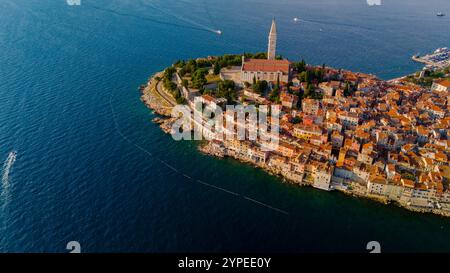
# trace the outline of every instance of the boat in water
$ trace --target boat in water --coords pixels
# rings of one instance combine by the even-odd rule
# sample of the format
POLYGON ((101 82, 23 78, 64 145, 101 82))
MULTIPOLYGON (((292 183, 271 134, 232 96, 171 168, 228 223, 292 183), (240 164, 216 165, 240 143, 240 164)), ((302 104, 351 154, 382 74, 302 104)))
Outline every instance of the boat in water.
POLYGON ((438 12, 437 15, 438 17, 442 17, 446 15, 445 14, 441 12, 438 12))
POLYGON ((446 47, 442 47, 444 48, 439 48, 434 51, 434 54, 440 54, 449 52, 448 48, 446 47))

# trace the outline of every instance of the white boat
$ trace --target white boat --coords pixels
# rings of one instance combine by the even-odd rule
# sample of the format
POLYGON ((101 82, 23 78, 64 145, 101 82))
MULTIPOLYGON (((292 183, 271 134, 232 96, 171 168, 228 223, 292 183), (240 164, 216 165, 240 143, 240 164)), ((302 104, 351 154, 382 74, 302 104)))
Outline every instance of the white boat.
POLYGON ((446 15, 445 14, 441 12, 438 12, 437 15, 438 17, 442 17, 446 15))
POLYGON ((434 53, 437 54, 444 53, 448 52, 448 48, 446 47, 442 47, 444 48, 440 48, 436 49, 434 53))
POLYGON ((294 20, 294 22, 298 22, 299 20, 300 19, 296 17, 292 20, 294 20))

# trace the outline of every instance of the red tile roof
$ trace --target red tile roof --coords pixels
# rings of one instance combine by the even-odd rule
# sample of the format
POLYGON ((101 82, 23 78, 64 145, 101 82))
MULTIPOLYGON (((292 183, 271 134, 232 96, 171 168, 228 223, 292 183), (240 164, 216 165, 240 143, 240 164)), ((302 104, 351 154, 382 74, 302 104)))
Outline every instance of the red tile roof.
POLYGON ((272 72, 276 72, 280 71, 286 74, 290 72, 290 62, 287 60, 276 60, 254 59, 246 59, 244 62, 243 67, 243 71, 251 71, 272 72))
POLYGON ((450 86, 450 81, 446 79, 442 80, 436 83, 438 83, 438 84, 447 88, 449 88, 450 86))
POLYGON ((206 94, 207 95, 203 95, 202 98, 209 103, 214 102, 215 100, 215 98, 211 96, 206 94))

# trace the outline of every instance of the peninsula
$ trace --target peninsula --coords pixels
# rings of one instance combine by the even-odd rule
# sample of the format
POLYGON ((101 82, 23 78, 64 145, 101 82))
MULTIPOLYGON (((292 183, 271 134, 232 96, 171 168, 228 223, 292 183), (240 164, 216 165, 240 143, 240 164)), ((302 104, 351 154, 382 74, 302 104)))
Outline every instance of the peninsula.
POLYGON ((172 125, 176 118, 171 116, 171 109, 176 105, 185 103, 195 113, 194 100, 201 100, 203 105, 225 108, 226 105, 261 106, 279 105, 281 109, 279 128, 279 142, 275 149, 267 152, 259 140, 226 140, 215 138, 215 132, 211 130, 212 140, 202 142, 201 151, 219 157, 231 157, 250 164, 282 177, 292 183, 328 191, 337 190, 351 195, 368 198, 387 203, 393 203, 413 211, 450 216, 450 167, 448 159, 450 155, 450 75, 448 66, 429 66, 421 72, 390 81, 384 81, 372 75, 328 67, 308 65, 305 61, 293 62, 276 55, 277 27, 274 19, 270 31, 267 53, 217 56, 177 62, 172 66, 153 76, 146 85, 141 87, 143 102, 163 117, 155 119, 167 133, 172 133, 172 125))

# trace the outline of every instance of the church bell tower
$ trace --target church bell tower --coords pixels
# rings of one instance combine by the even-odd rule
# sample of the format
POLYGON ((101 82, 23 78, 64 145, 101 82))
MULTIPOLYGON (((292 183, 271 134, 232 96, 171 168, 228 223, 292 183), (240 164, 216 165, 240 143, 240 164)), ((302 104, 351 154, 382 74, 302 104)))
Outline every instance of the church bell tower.
POLYGON ((272 21, 272 23, 269 35, 268 51, 267 58, 268 56, 268 60, 275 60, 276 56, 276 55, 277 34, 276 23, 275 18, 272 21))

